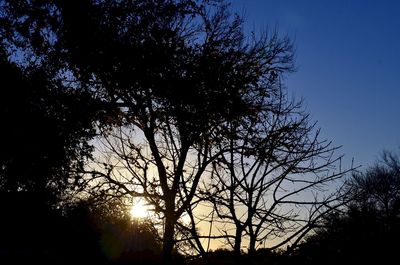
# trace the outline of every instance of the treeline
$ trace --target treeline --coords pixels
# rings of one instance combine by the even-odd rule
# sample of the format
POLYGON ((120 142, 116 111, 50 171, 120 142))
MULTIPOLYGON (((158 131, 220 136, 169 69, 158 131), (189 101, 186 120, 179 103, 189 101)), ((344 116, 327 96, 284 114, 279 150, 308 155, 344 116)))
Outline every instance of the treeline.
MULTIPOLYGON (((319 130, 299 101, 292 98, 283 83, 284 77, 295 70, 293 44, 289 38, 280 36, 278 32, 266 32, 260 37, 244 34, 242 17, 229 13, 229 5, 222 1, 169 0, 165 1, 9 1, 0 1, 0 31, 1 111, 4 127, 1 131, 0 178, 1 205, 4 210, 1 226, 4 236, 0 243, 0 258, 12 263, 14 259, 68 263, 82 261, 102 263, 147 262, 213 262, 220 254, 234 263, 251 261, 256 262, 268 257, 283 262, 296 259, 300 262, 319 262, 318 252, 340 257, 330 252, 333 229, 353 230, 344 225, 353 221, 353 214, 374 213, 380 226, 382 211, 388 216, 397 204, 392 201, 379 205, 385 190, 373 201, 364 184, 372 173, 357 173, 352 165, 346 168, 343 156, 337 154, 339 149, 320 137, 319 130), (133 222, 127 214, 132 199, 139 197, 146 201, 156 218, 144 223, 133 222), (209 240, 222 240, 233 252, 210 253, 209 240), (276 251, 283 247, 289 247, 283 256, 276 251), (204 222, 208 226, 207 232, 199 229, 204 222), (355 176, 348 182, 343 179, 351 174, 355 176), (241 252, 245 246, 248 250, 246 256, 241 252)), ((372 169, 394 174, 398 159, 393 155, 385 155, 385 164, 372 169)))

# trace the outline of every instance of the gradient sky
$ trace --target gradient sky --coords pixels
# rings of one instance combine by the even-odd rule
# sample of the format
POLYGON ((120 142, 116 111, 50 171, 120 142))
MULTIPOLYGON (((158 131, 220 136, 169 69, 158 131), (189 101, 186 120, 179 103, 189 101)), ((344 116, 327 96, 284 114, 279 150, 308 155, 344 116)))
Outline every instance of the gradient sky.
POLYGON ((353 157, 356 164, 367 166, 373 164, 383 149, 391 150, 400 154, 400 32, 400 1, 392 0, 381 1, 363 0, 339 0, 335 1, 323 0, 231 0, 233 10, 246 16, 246 31, 253 30, 257 33, 266 28, 278 26, 280 34, 287 35, 295 40, 297 72, 287 77, 285 83, 289 90, 298 98, 304 97, 306 107, 313 119, 322 130, 323 139, 333 140, 334 145, 343 145, 341 152, 349 162, 353 157))

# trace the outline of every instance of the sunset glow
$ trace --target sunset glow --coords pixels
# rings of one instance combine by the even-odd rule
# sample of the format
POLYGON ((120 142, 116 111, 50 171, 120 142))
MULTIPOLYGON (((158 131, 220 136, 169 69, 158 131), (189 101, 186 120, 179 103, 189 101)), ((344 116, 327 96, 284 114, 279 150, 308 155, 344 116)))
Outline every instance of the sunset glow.
POLYGON ((143 200, 139 199, 137 200, 135 200, 130 210, 130 214, 132 218, 143 218, 148 217, 148 210, 143 200))

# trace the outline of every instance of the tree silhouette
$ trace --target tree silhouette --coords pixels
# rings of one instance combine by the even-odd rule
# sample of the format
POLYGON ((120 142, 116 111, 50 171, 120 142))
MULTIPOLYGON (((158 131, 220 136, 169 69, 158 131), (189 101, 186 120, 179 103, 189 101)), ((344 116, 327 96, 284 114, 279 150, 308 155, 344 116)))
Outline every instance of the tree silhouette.
POLYGON ((214 164, 214 180, 212 184, 215 190, 209 189, 208 195, 219 218, 225 219, 225 228, 222 229, 237 255, 240 255, 243 238, 247 234, 249 241, 248 254, 254 256, 257 246, 267 241, 271 250, 290 242, 297 244, 325 214, 342 205, 340 186, 329 192, 323 192, 353 168, 342 170, 339 166, 342 156, 334 157, 334 153, 339 148, 330 146, 330 142, 320 140, 319 131, 315 129, 315 124, 311 124, 308 116, 301 108, 301 102, 290 101, 283 87, 279 86, 280 90, 268 98, 268 108, 259 114, 260 118, 249 123, 247 128, 238 128, 233 125, 232 130, 243 130, 240 137, 231 138, 231 151, 219 157, 219 162, 214 164))
MULTIPOLYGON (((177 9, 171 18, 162 5, 151 8, 157 15, 157 21, 149 25, 140 25, 140 29, 151 27, 140 42, 140 67, 131 67, 134 83, 131 90, 112 91, 120 107, 121 127, 111 130, 103 129, 101 142, 105 148, 100 152, 109 156, 98 161, 90 172, 100 190, 118 194, 127 194, 144 197, 164 221, 163 235, 165 260, 169 261, 174 243, 174 232, 178 221, 184 212, 190 212, 196 203, 194 199, 201 179, 209 173, 211 164, 218 157, 232 148, 226 142, 230 122, 247 123, 252 117, 256 118, 260 110, 266 107, 267 95, 274 92, 273 84, 281 73, 292 69, 291 43, 286 39, 279 39, 276 34, 249 43, 245 42, 239 17, 231 20, 224 5, 216 5, 210 12, 209 7, 185 5, 183 9, 173 6, 177 9), (96 169, 101 165, 105 167, 101 173, 96 169)), ((113 84, 132 80, 118 79, 113 84)), ((193 233, 197 230, 192 226, 193 233)), ((196 245, 201 248, 198 240, 196 245)))
POLYGON ((369 168, 364 172, 355 173, 348 185, 349 196, 352 196, 352 207, 361 208, 370 208, 381 213, 381 215, 389 219, 398 215, 400 210, 400 161, 397 155, 392 152, 384 151, 381 156, 381 159, 373 166, 369 168))
POLYGON ((400 235, 400 222, 397 208, 399 192, 398 186, 399 174, 399 158, 393 153, 384 151, 379 162, 363 171, 356 173, 349 182, 347 187, 349 192, 346 200, 350 200, 346 208, 342 208, 325 216, 322 225, 299 247, 298 254, 300 258, 307 258, 307 264, 320 264, 321 262, 329 264, 346 263, 350 262, 360 264, 371 263, 384 263, 398 259, 395 243, 400 235))
POLYGON ((35 68, 23 68, 8 55, 7 47, 0 46, 0 68, 2 85, 0 92, 0 114, 3 124, 3 128, 0 133, 1 140, 0 161, 0 207, 2 211, 2 217, 0 221, 0 229, 1 233, 0 246, 1 251, 0 262, 10 264, 32 262, 36 261, 63 264, 56 256, 63 256, 64 242, 71 242, 62 229, 67 229, 61 208, 71 199, 71 193, 79 187, 74 184, 80 182, 80 176, 71 172, 82 167, 92 151, 87 141, 95 134, 92 125, 94 114, 92 101, 88 94, 66 89, 58 82, 52 81, 45 69, 35 68))
POLYGON ((264 107, 266 95, 273 92, 272 83, 276 82, 278 75, 293 70, 291 44, 287 39, 279 39, 277 35, 247 40, 242 32, 242 19, 229 14, 224 3, 217 1, 121 1, 100 2, 90 1, 28 2, 18 5, 9 0, 5 6, 3 19, 9 27, 5 29, 6 42, 19 51, 34 57, 36 65, 48 64, 55 77, 76 90, 93 91, 92 95, 115 109, 112 121, 119 128, 99 127, 104 142, 110 143, 111 153, 117 160, 102 161, 97 167, 87 173, 103 192, 109 192, 112 196, 128 194, 145 197, 164 220, 163 245, 166 262, 170 260, 174 242, 174 232, 177 221, 184 212, 191 208, 198 184, 213 160, 229 149, 229 145, 222 148, 227 130, 227 123, 234 121, 240 123, 257 116, 260 109, 264 107), (99 165, 104 166, 104 170, 99 170, 99 165), (122 165, 124 172, 118 171, 122 165), (156 174, 150 173, 154 169, 156 174))
POLYGON ((70 169, 83 168, 84 160, 90 155, 91 149, 87 142, 94 134, 92 127, 92 121, 93 113, 89 96, 72 90, 63 90, 62 86, 57 83, 51 83, 45 71, 39 70, 23 71, 15 64, 7 60, 6 55, 3 49, 0 60, 0 70, 2 74, 2 88, 0 98, 0 110, 6 129, 1 132, 2 149, 0 155, 0 191, 5 192, 34 192, 38 197, 43 196, 44 202, 51 204, 63 198, 67 189, 71 188, 70 181, 78 180, 77 176, 70 175, 70 169))

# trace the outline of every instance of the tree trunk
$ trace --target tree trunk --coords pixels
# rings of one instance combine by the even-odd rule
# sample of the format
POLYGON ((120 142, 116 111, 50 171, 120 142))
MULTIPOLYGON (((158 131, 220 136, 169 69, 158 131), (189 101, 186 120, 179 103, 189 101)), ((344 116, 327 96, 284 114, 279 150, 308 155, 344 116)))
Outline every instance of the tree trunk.
POLYGON ((256 237, 254 236, 250 236, 249 242, 249 246, 248 255, 250 259, 250 262, 254 257, 256 249, 256 237))
POLYGON ((241 245, 242 235, 243 229, 239 228, 237 228, 236 231, 234 246, 234 252, 235 256, 240 257, 241 255, 241 245))
POLYGON ((175 218, 173 213, 166 213, 165 218, 164 232, 163 241, 163 258, 164 264, 172 264, 172 255, 174 244, 174 234, 175 222, 175 218))

